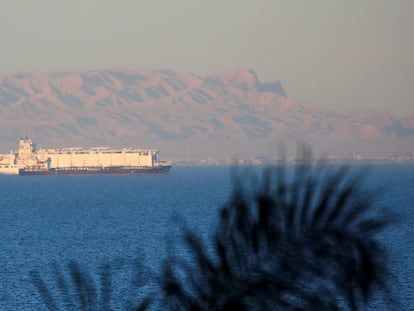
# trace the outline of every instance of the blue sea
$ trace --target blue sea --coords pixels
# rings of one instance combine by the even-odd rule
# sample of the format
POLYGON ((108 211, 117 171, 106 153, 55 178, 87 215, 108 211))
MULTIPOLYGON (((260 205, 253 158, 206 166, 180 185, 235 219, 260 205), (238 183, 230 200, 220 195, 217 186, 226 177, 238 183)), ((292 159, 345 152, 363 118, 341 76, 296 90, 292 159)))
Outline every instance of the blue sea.
MULTIPOLYGON (((207 236, 215 226, 219 209, 229 196, 231 189, 230 167, 224 166, 200 167, 185 167, 175 166, 168 175, 148 176, 101 176, 77 177, 51 176, 47 177, 19 176, 0 176, 0 310, 46 310, 31 277, 30 271, 38 271, 50 288, 59 297, 54 271, 57 266, 68 278, 67 265, 73 259, 90 274, 99 285, 99 272, 102 264, 112 264, 114 309, 118 310, 138 301, 145 295, 155 291, 154 280, 167 253, 176 248, 180 235, 180 226, 185 225, 207 236)), ((414 165, 403 164, 379 165, 372 165, 367 183, 372 188, 380 187, 376 200, 402 216, 400 222, 385 231, 381 237, 389 251, 392 270, 396 278, 394 288, 402 310, 414 310, 414 165)), ((386 310, 379 301, 374 302, 369 310, 386 310)))

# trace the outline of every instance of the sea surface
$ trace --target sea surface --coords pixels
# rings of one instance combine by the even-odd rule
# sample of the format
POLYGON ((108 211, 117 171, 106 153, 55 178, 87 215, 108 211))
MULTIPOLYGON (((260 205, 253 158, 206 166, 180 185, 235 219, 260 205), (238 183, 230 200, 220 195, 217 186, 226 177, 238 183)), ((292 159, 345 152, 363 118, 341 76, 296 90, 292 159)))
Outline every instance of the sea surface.
MULTIPOLYGON (((99 285, 99 271, 104 264, 111 264, 114 291, 112 295, 114 309, 121 310, 138 302, 144 296, 155 291, 154 280, 167 253, 172 251, 179 252, 180 227, 187 226, 207 237, 216 224, 218 210, 230 195, 231 187, 230 168, 226 166, 198 167, 185 167, 175 166, 168 175, 150 176, 82 176, 77 177, 53 176, 0 176, 0 310, 46 310, 33 281, 30 271, 38 271, 55 297, 61 297, 56 281, 56 269, 62 272, 69 282, 68 263, 73 260, 90 273, 95 283, 99 285)), ((381 187, 376 197, 378 204, 386 205, 402 217, 398 223, 384 232, 381 237, 389 251, 392 270, 396 278, 394 287, 401 310, 414 310, 414 164, 409 164, 371 165, 367 185, 373 188, 381 187)), ((369 310, 386 310, 379 299, 373 303, 369 310)))

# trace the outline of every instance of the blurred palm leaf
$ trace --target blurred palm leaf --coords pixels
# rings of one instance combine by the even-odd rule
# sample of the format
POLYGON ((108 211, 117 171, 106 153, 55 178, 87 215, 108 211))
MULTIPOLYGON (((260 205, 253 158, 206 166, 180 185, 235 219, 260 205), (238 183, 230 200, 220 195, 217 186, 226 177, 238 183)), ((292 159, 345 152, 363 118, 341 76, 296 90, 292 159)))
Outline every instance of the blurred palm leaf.
MULTIPOLYGON (((100 287, 96 286, 92 277, 89 272, 81 268, 79 264, 72 260, 67 266, 69 278, 65 277, 65 271, 59 268, 56 264, 52 266, 53 274, 55 280, 57 291, 53 285, 48 283, 43 279, 38 271, 31 271, 31 276, 34 284, 43 302, 49 310, 81 310, 90 311, 113 310, 111 306, 113 288, 111 272, 111 266, 108 264, 103 265, 100 272, 99 280, 100 287)), ((147 310, 151 303, 151 299, 147 297, 137 306, 130 310, 143 311, 147 310)), ((118 299, 121 297, 115 297, 118 299)))
POLYGON ((206 246, 196 233, 184 228, 184 241, 192 257, 186 260, 171 256, 164 266, 161 285, 168 310, 359 310, 368 303, 376 289, 392 304, 392 296, 388 286, 390 275, 386 249, 375 236, 395 219, 384 209, 374 205, 374 193, 364 187, 363 169, 358 172, 346 166, 328 165, 322 161, 316 163, 310 162, 309 151, 305 150, 302 162, 291 167, 283 163, 264 169, 260 179, 252 170, 241 178, 240 170, 234 180, 233 191, 228 201, 221 210, 219 224, 210 244, 206 246), (207 247, 212 244, 213 250, 207 247))

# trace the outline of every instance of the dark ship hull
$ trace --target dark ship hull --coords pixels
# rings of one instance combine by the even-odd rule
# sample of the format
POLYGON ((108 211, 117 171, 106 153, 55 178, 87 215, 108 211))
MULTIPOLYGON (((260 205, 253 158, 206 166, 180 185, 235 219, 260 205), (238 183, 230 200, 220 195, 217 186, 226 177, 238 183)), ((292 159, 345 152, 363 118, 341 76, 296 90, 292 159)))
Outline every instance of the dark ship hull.
POLYGON ((78 167, 58 168, 54 168, 48 169, 37 167, 28 167, 19 169, 19 175, 26 176, 85 176, 108 175, 116 176, 135 175, 146 175, 167 174, 172 166, 170 165, 159 165, 150 167, 142 166, 138 167, 132 166, 124 166, 102 167, 78 167))

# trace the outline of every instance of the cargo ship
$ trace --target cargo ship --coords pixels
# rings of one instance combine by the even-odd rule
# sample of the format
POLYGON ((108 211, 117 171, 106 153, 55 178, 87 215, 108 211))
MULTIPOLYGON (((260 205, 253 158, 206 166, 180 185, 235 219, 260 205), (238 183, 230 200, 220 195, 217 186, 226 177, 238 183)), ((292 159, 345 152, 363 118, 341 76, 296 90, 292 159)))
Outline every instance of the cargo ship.
POLYGON ((40 176, 63 175, 67 176, 84 175, 131 175, 154 174, 164 174, 168 173, 171 167, 171 163, 159 160, 159 151, 152 149, 134 149, 130 148, 114 149, 107 147, 83 148, 77 147, 58 149, 36 149, 36 145, 30 138, 21 138, 19 141, 19 147, 17 152, 11 152, 7 154, 0 155, 0 174, 11 174, 40 176))

